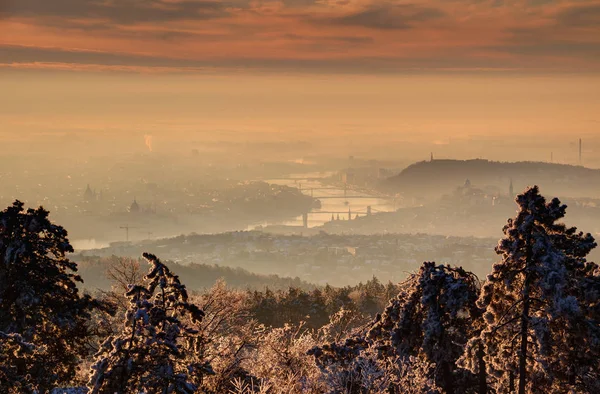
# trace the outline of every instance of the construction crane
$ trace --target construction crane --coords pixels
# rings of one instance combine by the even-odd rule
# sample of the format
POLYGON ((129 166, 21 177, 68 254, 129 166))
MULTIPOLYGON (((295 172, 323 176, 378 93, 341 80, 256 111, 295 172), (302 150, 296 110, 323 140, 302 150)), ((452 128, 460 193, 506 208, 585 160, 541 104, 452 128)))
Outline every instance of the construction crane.
POLYGON ((125 226, 121 226, 120 229, 124 229, 126 233, 126 242, 129 242, 129 230, 131 229, 135 229, 138 227, 129 226, 127 223, 125 226))

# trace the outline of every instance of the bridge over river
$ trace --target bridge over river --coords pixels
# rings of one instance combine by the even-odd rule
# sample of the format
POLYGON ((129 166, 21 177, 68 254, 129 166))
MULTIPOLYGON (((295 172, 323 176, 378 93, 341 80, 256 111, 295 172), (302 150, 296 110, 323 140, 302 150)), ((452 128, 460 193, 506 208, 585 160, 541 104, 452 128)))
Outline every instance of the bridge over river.
MULTIPOLYGON (((340 220, 353 220, 361 216, 369 215, 373 212, 390 212, 396 210, 398 203, 395 197, 383 194, 376 191, 350 186, 339 187, 323 183, 324 179, 330 177, 332 173, 323 174, 315 173, 308 174, 293 174, 288 177, 273 178, 262 180, 268 183, 298 188, 305 194, 319 200, 322 206, 318 209, 314 209, 309 212, 283 224, 297 226, 316 227, 332 220, 337 220, 338 216, 340 220)), ((262 223, 265 225, 277 223, 262 223)))

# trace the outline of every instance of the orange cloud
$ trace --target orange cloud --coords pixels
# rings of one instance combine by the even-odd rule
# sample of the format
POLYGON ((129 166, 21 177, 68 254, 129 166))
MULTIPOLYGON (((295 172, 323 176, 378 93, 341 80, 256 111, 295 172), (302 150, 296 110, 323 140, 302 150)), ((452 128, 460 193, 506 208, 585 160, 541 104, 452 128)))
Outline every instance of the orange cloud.
POLYGON ((13 0, 3 2, 0 11, 0 63, 7 67, 69 68, 73 70, 89 70, 159 72, 202 72, 207 69, 240 69, 312 72, 399 72, 410 70, 470 69, 572 71, 600 71, 600 0, 515 0, 493 1, 456 0, 416 0, 411 3, 399 1, 362 0, 149 0, 142 3, 131 0, 100 2, 89 0, 13 0))

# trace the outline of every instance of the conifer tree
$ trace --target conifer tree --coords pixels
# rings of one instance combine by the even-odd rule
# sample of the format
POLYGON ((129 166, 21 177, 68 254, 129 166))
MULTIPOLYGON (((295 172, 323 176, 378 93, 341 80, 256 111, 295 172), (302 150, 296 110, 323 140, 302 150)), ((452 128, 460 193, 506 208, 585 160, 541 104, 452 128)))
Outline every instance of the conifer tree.
POLYGON ((475 275, 462 269, 444 265, 437 265, 432 262, 425 262, 418 273, 414 274, 404 283, 399 294, 391 300, 382 315, 378 317, 368 333, 368 337, 380 351, 390 359, 397 358, 399 363, 408 363, 413 357, 426 364, 433 366, 433 380, 446 393, 465 392, 465 387, 470 385, 463 381, 471 377, 462 376, 455 363, 463 353, 464 347, 471 336, 475 321, 482 313, 475 305, 479 291, 479 282, 475 275))
MULTIPOLYGON (((476 377, 467 371, 458 368, 456 362, 463 353, 465 345, 477 330, 476 320, 480 318, 482 310, 476 306, 479 289, 479 282, 475 275, 459 268, 425 262, 419 271, 413 274, 399 286, 400 291, 389 303, 385 310, 366 329, 352 334, 341 343, 330 343, 311 349, 310 354, 314 355, 318 365, 329 374, 336 368, 343 369, 348 377, 362 375, 367 355, 374 350, 378 352, 379 369, 385 369, 388 376, 395 376, 390 382, 389 392, 437 392, 435 386, 447 393, 464 393, 476 390, 477 384, 476 377)), ((364 392, 364 387, 356 392, 364 392)))
MULTIPOLYGON (((500 241, 496 251, 503 259, 493 267, 477 303, 486 310, 484 317, 487 327, 470 344, 471 349, 477 343, 485 345, 487 368, 497 392, 512 392, 516 390, 521 394, 528 392, 600 392, 598 380, 600 339, 600 328, 598 324, 599 286, 597 265, 586 261, 586 255, 597 245, 591 235, 582 233, 559 222, 565 215, 566 208, 557 198, 547 203, 535 185, 516 198, 519 209, 517 216, 504 227, 505 238, 500 241)), ((464 360, 473 368, 477 363, 472 360, 473 352, 468 349, 464 360)))
POLYGON ((188 361, 188 353, 198 351, 200 342, 204 340, 199 334, 197 327, 205 314, 198 307, 188 302, 188 295, 185 287, 156 256, 144 252, 143 257, 151 264, 150 272, 144 277, 145 285, 133 285, 127 293, 130 303, 122 333, 107 339, 104 343, 93 366, 89 385, 90 393, 123 394, 143 392, 147 394, 160 393, 178 393, 185 394, 197 392, 198 387, 191 382, 212 370, 207 363, 199 361, 200 355, 196 354, 188 361))
POLYGON ((33 345, 24 341, 22 337, 18 334, 6 334, 0 331, 0 343, 2 347, 0 354, 0 387, 3 393, 12 394, 19 394, 23 393, 32 394, 38 392, 38 383, 30 376, 39 376, 44 372, 37 348, 33 345))
MULTIPOLYGON (((97 301, 86 295, 81 296, 76 284, 84 282, 76 273, 77 265, 66 257, 73 249, 63 228, 50 222, 48 218, 49 212, 42 208, 24 210, 22 201, 15 201, 12 205, 0 213, 0 352, 1 368, 8 367, 14 377, 26 377, 27 382, 20 382, 24 387, 28 385, 42 391, 51 389, 56 383, 69 381, 74 377, 79 360, 87 353, 86 342, 89 335, 87 326, 91 311, 95 308, 110 310, 109 305, 97 301), (12 356, 5 353, 18 348, 18 353, 27 355, 12 365, 3 364, 12 356)), ((0 379, 0 392, 4 392, 4 381, 0 379)))

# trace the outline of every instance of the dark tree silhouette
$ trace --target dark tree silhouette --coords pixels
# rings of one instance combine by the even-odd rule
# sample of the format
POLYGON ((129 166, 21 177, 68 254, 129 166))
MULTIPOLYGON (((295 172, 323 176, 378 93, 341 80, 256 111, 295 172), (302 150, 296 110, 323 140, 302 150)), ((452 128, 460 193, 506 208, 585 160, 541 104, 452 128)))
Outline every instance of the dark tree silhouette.
POLYGON ((0 213, 0 352, 5 355, 17 346, 25 353, 34 354, 9 367, 13 377, 27 377, 28 383, 23 383, 43 391, 52 388, 56 383, 69 381, 74 377, 80 357, 86 354, 86 344, 89 334, 87 326, 91 311, 95 308, 110 310, 109 305, 96 301, 88 295, 80 295, 76 284, 84 282, 76 273, 78 267, 66 257, 73 250, 65 230, 48 219, 49 212, 42 208, 24 210, 22 201, 15 201, 12 205, 0 213))
POLYGON ((39 376, 44 373, 44 368, 43 363, 35 346, 25 342, 19 334, 6 334, 0 331, 0 343, 2 347, 0 354, 0 387, 3 393, 18 394, 23 393, 32 394, 37 392, 38 384, 29 376, 39 376), (27 375, 22 372, 27 370, 27 375))

